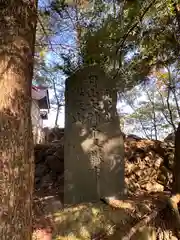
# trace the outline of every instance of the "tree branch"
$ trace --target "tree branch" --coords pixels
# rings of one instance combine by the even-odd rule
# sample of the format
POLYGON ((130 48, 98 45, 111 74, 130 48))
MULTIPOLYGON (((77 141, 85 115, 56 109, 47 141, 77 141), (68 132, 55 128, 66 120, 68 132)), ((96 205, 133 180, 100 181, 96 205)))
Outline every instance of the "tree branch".
POLYGON ((129 26, 130 27, 126 34, 123 36, 123 38, 117 48, 116 53, 117 54, 119 50, 123 48, 124 44, 128 37, 131 32, 136 28, 140 21, 142 21, 145 15, 153 5, 154 3, 155 5, 156 0, 152 0, 149 5, 145 8, 143 12, 139 17, 139 18, 131 27, 129 26))

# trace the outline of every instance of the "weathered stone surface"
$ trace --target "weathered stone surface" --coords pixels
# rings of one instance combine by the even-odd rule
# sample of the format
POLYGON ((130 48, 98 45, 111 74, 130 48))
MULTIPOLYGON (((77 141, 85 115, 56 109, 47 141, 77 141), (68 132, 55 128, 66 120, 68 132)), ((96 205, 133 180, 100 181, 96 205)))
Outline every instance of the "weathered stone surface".
POLYGON ((66 86, 65 97, 66 101, 65 114, 65 150, 64 155, 65 171, 65 203, 75 203, 97 201, 100 196, 113 196, 118 194, 124 190, 124 161, 123 138, 120 128, 119 118, 116 110, 117 96, 116 88, 114 84, 105 74, 102 69, 93 66, 79 70, 66 81, 66 86))

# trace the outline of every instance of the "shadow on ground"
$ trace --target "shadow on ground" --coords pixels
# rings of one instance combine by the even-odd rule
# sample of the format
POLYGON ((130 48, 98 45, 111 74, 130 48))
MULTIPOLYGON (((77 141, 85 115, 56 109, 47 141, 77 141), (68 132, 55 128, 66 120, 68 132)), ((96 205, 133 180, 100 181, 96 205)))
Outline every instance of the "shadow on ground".
POLYGON ((111 240, 130 239, 134 240, 141 239, 151 239, 151 240, 159 239, 178 239, 172 236, 173 222, 172 213, 168 212, 168 209, 160 211, 156 218, 151 221, 147 224, 143 224, 135 233, 131 238, 124 238, 132 229, 138 223, 146 216, 150 215, 154 211, 158 210, 160 206, 164 203, 165 198, 163 193, 158 193, 154 194, 145 194, 122 201, 120 201, 120 205, 115 208, 100 202, 92 203, 87 203, 71 206, 64 206, 63 209, 59 200, 53 197, 45 198, 41 203, 43 206, 44 215, 51 225, 52 229, 52 240, 85 240, 89 239, 94 240, 107 239, 111 240))

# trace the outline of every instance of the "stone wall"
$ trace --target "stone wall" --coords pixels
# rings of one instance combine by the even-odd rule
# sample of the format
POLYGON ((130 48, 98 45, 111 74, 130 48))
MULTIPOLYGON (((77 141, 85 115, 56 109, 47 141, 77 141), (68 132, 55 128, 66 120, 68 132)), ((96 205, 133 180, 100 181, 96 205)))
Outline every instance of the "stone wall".
POLYGON ((147 192, 156 191, 154 192, 161 191, 170 191, 172 183, 172 173, 174 158, 174 144, 170 142, 155 141, 144 139, 139 139, 139 140, 127 137, 125 141, 125 178, 126 186, 128 194, 138 193, 141 191, 149 191, 147 192))
MULTIPOLYGON (((174 147, 173 143, 168 142, 154 141, 143 139, 141 139, 131 135, 125 137, 125 182, 128 195, 129 194, 133 194, 145 191, 147 192, 156 191, 168 191, 171 189, 172 177, 172 173, 174 154, 174 147)), ((35 146, 35 161, 36 165, 35 176, 35 189, 46 195, 59 195, 63 201, 64 179, 64 148, 62 138, 61 141, 55 141, 54 143, 44 144, 39 144, 35 146)), ((78 167, 81 168, 80 164, 78 167)))
POLYGON ((35 191, 38 192, 42 195, 58 195, 62 198, 63 194, 64 182, 63 184, 64 178, 64 150, 62 145, 59 141, 54 143, 44 144, 37 144, 35 147, 35 191))

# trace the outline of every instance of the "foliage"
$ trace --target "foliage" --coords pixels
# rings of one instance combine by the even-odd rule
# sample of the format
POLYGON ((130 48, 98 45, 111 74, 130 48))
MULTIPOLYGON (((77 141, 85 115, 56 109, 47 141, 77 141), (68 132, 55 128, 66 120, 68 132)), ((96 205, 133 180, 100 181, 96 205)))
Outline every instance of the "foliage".
POLYGON ((130 91, 125 93, 121 94, 121 103, 124 99, 125 103, 130 106, 132 111, 129 115, 127 112, 125 116, 126 122, 126 129, 129 122, 133 123, 134 129, 131 128, 131 132, 139 133, 143 133, 142 135, 150 139, 161 139, 171 132, 175 131, 178 123, 179 115, 179 102, 177 99, 180 93, 179 88, 174 89, 169 91, 169 83, 171 79, 168 74, 162 73, 161 75, 159 71, 157 76, 161 76, 155 79, 144 85, 141 85, 130 91), (163 82, 166 81, 166 85, 159 85, 159 82, 163 82))
MULTIPOLYGON (((136 119, 134 128, 143 129, 145 136, 151 138, 159 138, 162 134, 176 129, 177 122, 177 118, 180 114, 178 100, 179 91, 178 87, 179 79, 179 26, 177 6, 176 2, 169 0, 160 0, 144 1, 140 0, 132 1, 114 1, 112 2, 99 0, 93 1, 80 1, 75 5, 71 1, 53 0, 40 7, 40 16, 43 24, 38 23, 37 34, 37 43, 41 42, 40 47, 36 46, 37 58, 37 69, 35 76, 36 80, 43 81, 49 84, 53 88, 53 81, 58 85, 64 84, 59 79, 64 79, 83 65, 99 64, 116 83, 121 96, 121 104, 123 98, 125 103, 131 106, 131 114, 125 114, 127 118, 136 119), (144 91, 144 100, 135 102, 144 91), (151 88, 152 79, 156 79, 156 84, 151 88), (169 79, 167 67, 169 68, 172 76, 169 79), (47 55, 51 55, 50 64, 47 60, 47 55), (141 83, 146 83, 146 85, 142 84, 135 88, 133 87, 141 83), (41 28, 44 26, 45 31, 41 28)), ((52 102, 54 106, 56 97, 54 93, 52 102)), ((62 96, 62 90, 60 90, 59 95, 62 96)))

